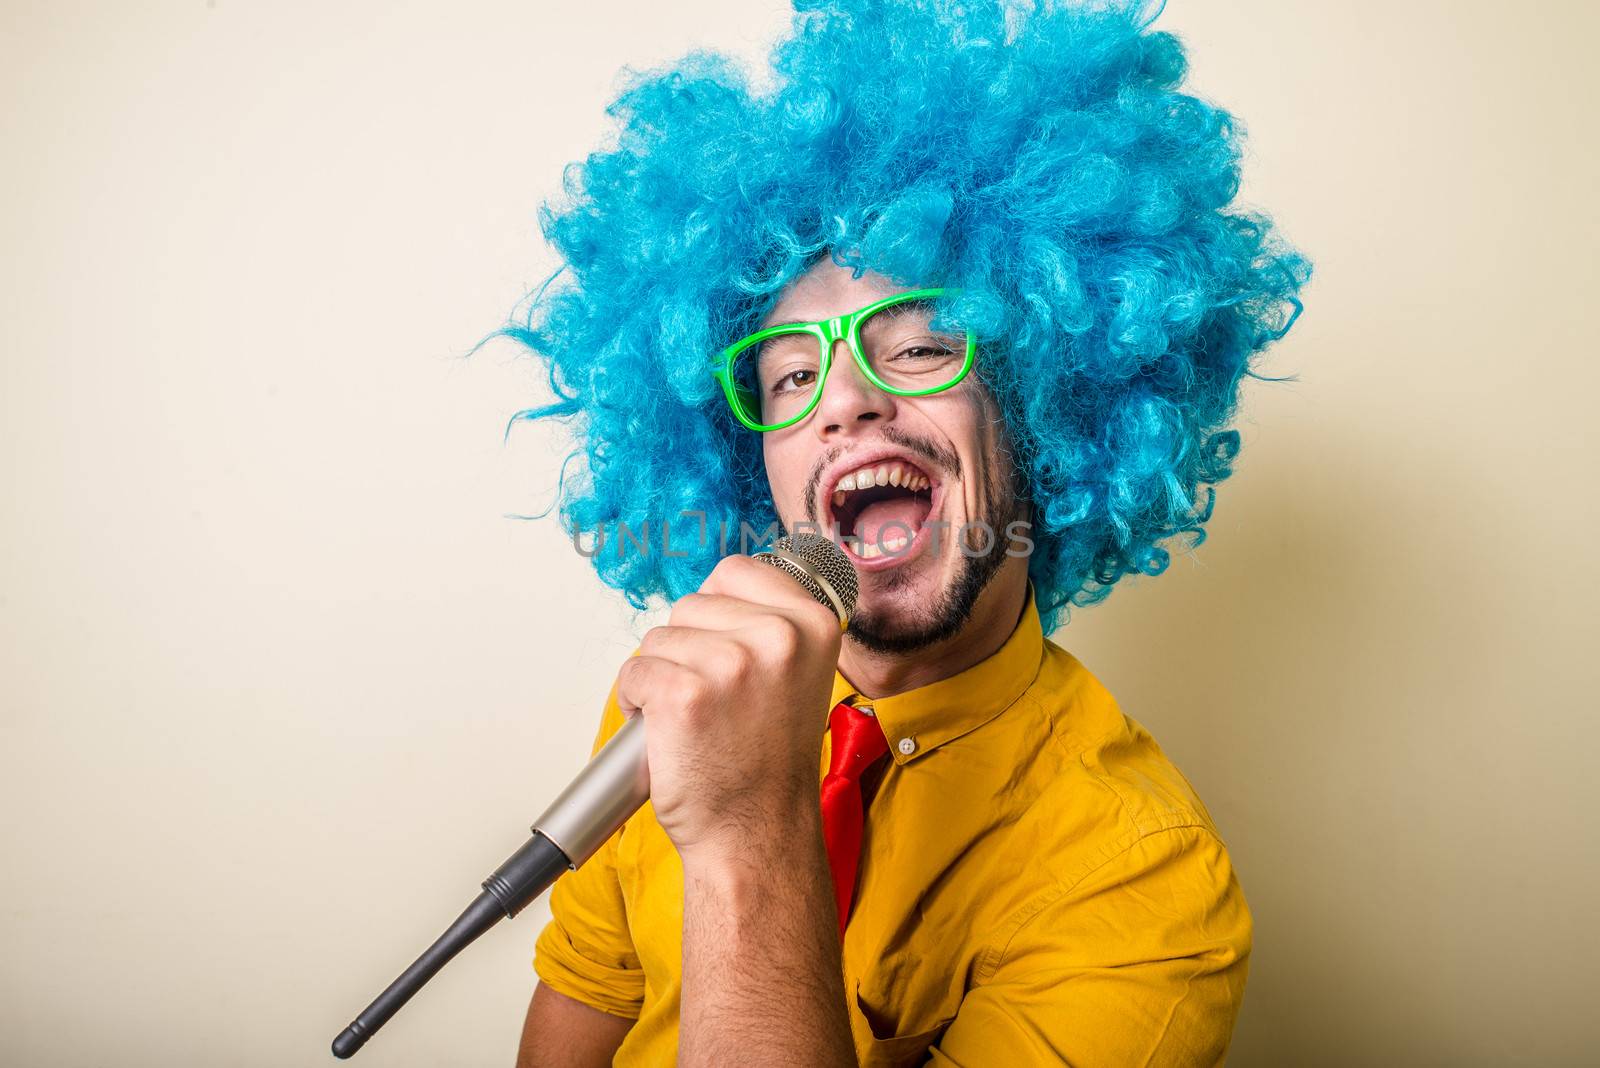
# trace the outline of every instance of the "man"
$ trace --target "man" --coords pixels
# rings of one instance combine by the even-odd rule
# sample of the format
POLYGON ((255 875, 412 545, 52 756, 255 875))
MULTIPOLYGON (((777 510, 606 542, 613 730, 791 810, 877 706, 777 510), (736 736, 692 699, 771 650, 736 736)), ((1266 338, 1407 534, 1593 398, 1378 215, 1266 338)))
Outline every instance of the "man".
POLYGON ((1238 436, 1214 432, 1254 351, 1287 329, 1277 312, 1307 275, 1304 261, 1216 211, 1233 193, 1208 180, 1227 130, 1207 126, 1186 156, 1124 149, 1119 189, 1037 208, 1079 165, 1102 122, 1125 147, 1142 122, 1164 131, 1187 104, 1170 92, 1182 51, 1131 12, 1041 11, 1031 36, 1011 14, 845 3, 802 20, 774 64, 791 79, 774 98, 753 99, 717 64, 645 80, 625 97, 630 124, 615 152, 589 158, 578 204, 545 222, 577 278, 514 332, 549 360, 559 403, 527 414, 585 414, 589 480, 566 496, 572 526, 641 525, 671 507, 714 519, 820 526, 848 547, 862 580, 847 632, 789 578, 703 536, 676 555, 601 548, 594 565, 635 602, 666 592, 674 607, 617 673, 595 748, 630 715, 644 715, 653 801, 552 893, 518 1065, 1219 1064, 1243 994, 1251 936, 1250 915, 1218 830, 1188 782, 1079 661, 1047 638, 1064 603, 1094 604, 1122 573, 1163 569, 1160 537, 1200 530, 1199 485, 1226 477, 1238 436), (892 60, 916 54, 950 114, 907 108, 899 130, 879 99, 919 75, 892 60), (744 252, 717 226, 718 211, 749 227, 755 208, 775 212, 744 252), (978 122, 947 103, 1002 94, 1027 98, 978 122), (888 148, 917 162, 915 189, 882 170, 888 148), (1022 143, 1070 129, 1082 136, 1017 162, 1022 143), (1138 198, 1163 219, 1127 217, 1138 198), (1036 171, 1056 149, 1072 165, 1036 171))

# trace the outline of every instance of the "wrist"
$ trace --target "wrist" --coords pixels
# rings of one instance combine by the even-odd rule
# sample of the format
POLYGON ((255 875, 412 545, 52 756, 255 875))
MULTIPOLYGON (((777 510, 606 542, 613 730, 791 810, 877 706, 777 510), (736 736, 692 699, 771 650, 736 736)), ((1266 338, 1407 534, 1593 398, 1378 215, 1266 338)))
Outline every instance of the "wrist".
POLYGON ((819 863, 826 864, 826 852, 822 837, 820 805, 815 795, 775 810, 745 833, 725 835, 679 851, 686 881, 726 887, 730 891, 744 892, 777 881, 793 884, 796 875, 815 871, 819 863))

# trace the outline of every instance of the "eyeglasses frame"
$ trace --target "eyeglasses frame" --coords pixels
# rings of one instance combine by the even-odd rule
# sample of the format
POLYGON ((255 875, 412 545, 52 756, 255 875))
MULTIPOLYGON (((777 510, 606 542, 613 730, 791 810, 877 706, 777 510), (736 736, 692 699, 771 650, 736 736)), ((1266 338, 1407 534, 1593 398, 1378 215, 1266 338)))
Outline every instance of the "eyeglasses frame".
POLYGON ((966 331, 966 350, 961 368, 950 381, 927 389, 907 390, 891 386, 876 374, 863 352, 859 332, 861 323, 878 311, 895 304, 914 300, 959 295, 956 289, 929 288, 908 291, 875 301, 854 312, 824 320, 774 326, 744 337, 726 348, 713 359, 712 374, 720 383, 729 406, 736 418, 748 429, 762 433, 784 429, 805 419, 820 403, 831 366, 834 344, 843 339, 864 376, 877 388, 888 394, 901 397, 923 397, 952 388, 964 380, 975 362, 976 338, 970 329, 966 331), (820 349, 819 376, 813 395, 803 410, 791 418, 777 424, 761 424, 747 417, 737 399, 733 373, 734 360, 743 352, 770 338, 799 333, 809 334, 818 340, 820 349))

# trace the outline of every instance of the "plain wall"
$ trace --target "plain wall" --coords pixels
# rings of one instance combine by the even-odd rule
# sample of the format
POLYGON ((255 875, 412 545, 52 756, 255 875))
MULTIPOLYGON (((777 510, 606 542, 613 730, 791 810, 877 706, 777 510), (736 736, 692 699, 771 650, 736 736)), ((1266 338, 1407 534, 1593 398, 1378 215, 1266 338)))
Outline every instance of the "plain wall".
MULTIPOLYGON (((554 520, 510 520, 548 504, 565 443, 554 427, 501 432, 510 414, 546 396, 535 365, 507 343, 461 358, 551 268, 534 213, 559 187, 561 166, 600 145, 617 68, 661 64, 698 45, 758 55, 788 20, 780 3, 214 3, 5 3, 0 16, 0 283, 0 434, 5 464, 0 582, 0 1062, 17 1065, 318 1065, 336 1033, 462 908, 586 755, 609 682, 643 626, 571 548, 554 520)), ((1263 368, 1298 382, 1246 385, 1238 474, 1221 486, 1209 542, 1156 579, 1130 580, 1057 633, 1192 778, 1228 840, 1256 919, 1256 945, 1233 1065, 1579 1065, 1597 1056, 1597 665, 1595 613, 1596 178, 1593 4, 1174 1, 1158 23, 1187 39, 1193 91, 1236 112, 1250 135, 1242 206, 1265 208, 1318 265, 1303 317, 1263 368)), ((511 1064, 543 905, 498 928, 449 967, 360 1056, 370 1067, 511 1064)))

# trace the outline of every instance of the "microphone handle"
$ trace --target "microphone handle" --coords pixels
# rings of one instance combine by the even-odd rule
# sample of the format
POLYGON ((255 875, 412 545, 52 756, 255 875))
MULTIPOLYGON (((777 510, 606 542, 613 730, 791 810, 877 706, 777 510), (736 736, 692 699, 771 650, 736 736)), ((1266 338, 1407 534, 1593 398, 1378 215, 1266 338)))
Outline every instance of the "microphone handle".
POLYGON ((598 850, 650 796, 642 715, 629 718, 532 826, 533 836, 482 884, 483 892, 423 954, 384 990, 332 1043, 332 1053, 341 1060, 352 1056, 450 960, 503 918, 512 918, 567 871, 576 869, 598 850))
POLYGON ((650 791, 643 715, 629 717, 531 827, 557 845, 571 860, 574 869, 586 861, 649 799, 650 791))
MULTIPOLYGON (((352 1055, 454 956, 502 918, 511 917, 552 884, 564 870, 577 868, 596 852, 649 798, 649 780, 642 715, 629 718, 533 826, 534 837, 482 884, 484 892, 443 935, 375 1000, 333 1043, 334 1055, 342 1060, 352 1055)), ((754 557, 789 574, 818 602, 831 608, 844 628, 854 610, 858 594, 858 577, 844 552, 823 536, 778 537, 771 549, 754 557)))

